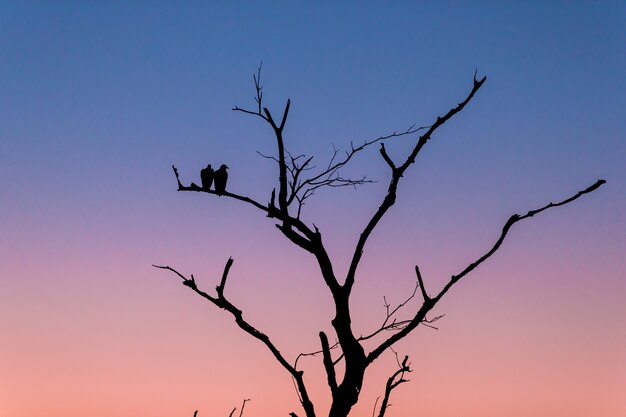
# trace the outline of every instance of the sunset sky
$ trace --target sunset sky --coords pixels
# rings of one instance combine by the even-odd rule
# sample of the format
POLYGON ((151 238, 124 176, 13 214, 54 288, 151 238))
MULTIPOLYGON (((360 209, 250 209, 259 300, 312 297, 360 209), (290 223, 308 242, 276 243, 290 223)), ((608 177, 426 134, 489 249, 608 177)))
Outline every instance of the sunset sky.
MULTIPOLYGON (((225 417, 247 397, 245 417, 303 416, 291 379, 262 345, 241 332, 228 314, 196 296, 173 275, 150 266, 163 263, 195 276, 199 286, 212 293, 229 256, 235 258, 226 292, 250 322, 268 334, 291 362, 300 353, 319 349, 318 331, 331 332, 332 300, 310 256, 288 242, 262 212, 234 200, 207 194, 177 192, 171 165, 176 164, 184 182, 199 181, 199 170, 208 164, 230 166, 228 189, 266 203, 277 182, 277 166, 256 153, 274 154, 276 145, 262 120, 230 110, 235 106, 255 108, 252 75, 261 63, 264 104, 279 114, 288 98, 293 102, 285 131, 286 146, 295 154, 315 155, 316 167, 324 167, 333 151, 412 126, 429 125, 468 95, 475 71, 488 80, 465 110, 438 131, 402 180, 398 200, 366 246, 352 300, 355 333, 368 333, 384 319, 383 295, 392 305, 403 301, 414 290, 414 265, 419 264, 431 294, 492 246, 509 216, 567 198, 604 177, 608 184, 570 204, 515 225, 500 251, 455 287, 436 308, 438 330, 419 328, 395 347, 399 355, 409 355, 414 371, 394 393, 386 417, 624 417, 626 411, 626 2, 321 2, 155 2, 1 1, 0 10, 0 417, 189 417, 225 417)), ((344 275, 357 238, 386 193, 390 171, 375 147, 361 154, 345 174, 364 175, 377 182, 356 188, 322 190, 304 207, 303 220, 319 227, 339 275, 344 275)), ((368 417, 397 365, 391 351, 368 371, 360 402, 351 415, 368 417)), ((327 414, 329 398, 320 358, 300 360, 319 416, 327 414)), ((399 161, 417 139, 414 135, 386 141, 391 157, 399 161)), ((420 306, 417 299, 404 314, 406 318, 420 306)))

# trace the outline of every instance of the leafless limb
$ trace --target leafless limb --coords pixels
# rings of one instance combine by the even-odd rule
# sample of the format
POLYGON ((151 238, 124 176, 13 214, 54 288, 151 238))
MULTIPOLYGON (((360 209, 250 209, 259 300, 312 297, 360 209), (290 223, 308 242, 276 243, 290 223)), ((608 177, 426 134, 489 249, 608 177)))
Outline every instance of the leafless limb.
MULTIPOLYGON (((297 370, 299 360, 302 358, 309 357, 316 357, 324 352, 321 348, 319 350, 302 353, 298 354, 294 363, 294 366, 297 370)), ((335 341, 335 343, 329 346, 329 350, 331 351, 340 347, 339 343, 335 341)), ((339 360, 333 360, 333 364, 335 364, 339 362, 339 360)), ((342 357, 341 355, 340 358, 342 357)))
POLYGON ((229 271, 233 263, 233 260, 231 256, 228 260, 224 269, 220 283, 216 288, 216 290, 218 294, 218 296, 222 295, 223 297, 223 293, 225 286, 226 282, 229 271))
MULTIPOLYGON (((294 201, 298 203, 298 213, 300 213, 306 199, 314 195, 315 191, 323 187, 335 188, 348 186, 352 187, 375 182, 369 179, 365 176, 358 178, 351 178, 340 176, 340 170, 349 163, 356 154, 372 145, 388 139, 414 134, 421 130, 429 128, 425 126, 417 128, 413 125, 407 129, 364 141, 358 147, 351 143, 350 150, 345 152, 345 156, 337 161, 339 150, 333 146, 333 153, 327 166, 320 172, 308 178, 301 180, 302 171, 314 169, 308 165, 312 162, 313 157, 309 157, 301 164, 297 159, 287 160, 287 169, 291 174, 292 178, 289 184, 290 188, 286 204, 291 205, 294 201)), ((265 155, 260 155, 267 159, 271 159, 278 163, 279 162, 277 158, 265 155)), ((388 163, 393 164, 385 152, 386 160, 388 163)), ((298 157, 305 158, 304 154, 298 157)))
POLYGON ((253 74, 253 78, 255 87, 256 95, 254 99, 257 104, 257 110, 253 111, 240 108, 236 106, 231 110, 238 111, 249 114, 253 115, 258 116, 267 121, 269 121, 267 117, 263 114, 262 110, 263 108, 262 103, 263 95, 261 81, 261 76, 262 62, 258 68, 256 74, 253 74))
MULTIPOLYGON (((303 172, 315 168, 309 165, 314 158, 301 155, 293 158, 283 144, 282 133, 287 117, 291 100, 288 101, 279 126, 275 123, 269 110, 262 106, 263 95, 261 81, 261 71, 262 65, 260 65, 253 77, 256 94, 255 101, 258 107, 254 111, 235 106, 233 110, 260 117, 272 127, 277 138, 278 150, 278 157, 258 153, 264 158, 273 160, 279 165, 280 175, 279 200, 281 209, 285 210, 295 202, 297 203, 297 211, 296 218, 300 218, 302 208, 308 198, 314 195, 315 191, 323 187, 329 187, 333 188, 349 186, 353 187, 374 182, 363 176, 359 178, 349 178, 341 176, 339 172, 343 167, 349 163, 356 154, 369 147, 384 140, 414 134, 431 126, 415 127, 415 123, 403 131, 398 131, 372 139, 364 140, 361 144, 356 146, 352 141, 350 145, 350 150, 345 152, 344 158, 337 159, 339 151, 333 145, 333 154, 325 169, 310 177, 302 179, 303 172), (286 153, 291 157, 289 159, 285 158, 286 153)), ((393 166, 389 157, 384 152, 385 160, 393 166)))
POLYGON ((332 394, 334 394, 337 389, 337 383, 335 371, 333 362, 331 357, 330 348, 327 336, 324 332, 320 332, 319 335, 321 343, 322 348, 323 360, 324 367, 326 372, 329 386, 332 394))
MULTIPOLYGON (((491 249, 456 275, 453 275, 448 282, 435 298, 426 297, 421 307, 408 325, 398 332, 394 334, 384 341, 367 356, 369 364, 377 358, 387 349, 410 333, 416 327, 426 319, 426 314, 436 305, 455 283, 468 274, 490 257, 499 249, 512 226, 520 221, 534 216, 550 208, 562 206, 567 204, 577 199, 583 195, 590 193, 598 188, 607 181, 599 178, 594 184, 570 197, 557 203, 550 203, 538 209, 532 210, 523 215, 515 214, 511 216, 505 224, 499 237, 491 249)), ((426 321, 427 324, 439 318, 438 317, 430 321, 426 321)), ((418 273, 418 280, 422 276, 418 273)))
POLYGON ((456 106, 450 110, 442 117, 437 117, 436 121, 431 125, 425 133, 421 135, 412 151, 403 164, 397 167, 391 161, 385 150, 381 144, 380 153, 390 166, 391 170, 391 177, 388 192, 381 205, 371 218, 361 234, 355 248, 345 282, 344 287, 346 291, 350 292, 355 280, 356 271, 361 259, 365 245, 372 232, 379 222, 396 200, 396 193, 399 182, 407 168, 414 162, 416 157, 422 148, 428 141, 436 130, 464 108, 470 101, 485 82, 486 76, 479 80, 474 77, 472 89, 465 99, 456 106))
POLYGON ((380 396, 378 396, 375 401, 374 406, 372 410, 372 417, 376 416, 375 415, 375 414, 377 407, 378 401, 380 400, 380 396))
POLYGON ((278 159, 275 157, 270 155, 266 155, 260 152, 261 151, 256 151, 257 154, 266 159, 269 159, 274 161, 278 163, 278 159))
POLYGON ((383 331, 396 330, 400 329, 407 325, 411 320, 397 320, 393 316, 409 302, 414 298, 418 287, 417 282, 413 292, 409 296, 409 297, 392 309, 390 304, 387 301, 386 297, 383 297, 383 300, 386 314, 383 323, 374 331, 366 335, 362 335, 357 339, 360 341, 364 341, 373 338, 383 331))
MULTIPOLYGON (((383 297, 385 312, 385 318, 381 325, 375 330, 365 335, 361 335, 356 339, 360 342, 370 339, 385 331, 398 331, 402 329, 412 321, 410 319, 404 320, 399 320, 393 317, 393 316, 414 298, 419 284, 416 282, 416 286, 408 298, 393 308, 387 301, 386 297, 383 297)), ((329 346, 327 337, 324 332, 320 332, 320 337, 322 349, 315 351, 304 353, 300 353, 297 357, 294 366, 297 370, 297 365, 300 358, 305 357, 315 357, 322 354, 325 368, 328 376, 334 380, 334 366, 343 359, 343 353, 333 360, 330 355, 331 351, 340 347, 338 341, 329 346)), ((430 319, 424 318, 421 325, 437 330, 439 329, 431 324, 435 322, 446 315, 440 315, 430 319)), ((336 387, 336 381, 328 383, 336 387)))
POLYGON ((299 353, 296 358, 294 362, 294 368, 296 368, 297 370, 298 364, 300 359, 306 357, 315 357, 323 352, 322 351, 321 349, 316 351, 299 353))
POLYGON ((213 296, 199 289, 192 274, 190 279, 188 278, 174 268, 167 266, 153 265, 153 267, 170 271, 183 280, 183 284, 193 290, 194 292, 218 307, 227 311, 234 317, 237 325, 244 331, 263 343, 270 351, 276 359, 290 374, 296 381, 301 400, 302 405, 305 410, 307 417, 315 417, 313 405, 309 397, 303 378, 303 372, 297 370, 287 361, 279 350, 265 333, 260 331, 243 318, 243 312, 229 301, 225 296, 223 291, 225 286, 228 274, 233 262, 230 257, 225 266, 220 283, 216 288, 217 296, 213 296))
POLYGON ((246 402, 250 401, 250 399, 244 399, 242 403, 241 408, 239 415, 239 417, 242 417, 244 410, 246 402))
POLYGON ((259 209, 265 212, 269 212, 269 208, 258 202, 248 197, 240 195, 227 191, 224 192, 220 195, 218 195, 216 191, 210 190, 205 189, 198 186, 192 182, 190 186, 185 186, 181 183, 178 170, 173 164, 172 168, 175 174, 178 185, 177 191, 189 191, 202 192, 215 195, 222 196, 235 199, 250 204, 259 209))
MULTIPOLYGON (((397 331, 401 330, 413 321, 411 319, 399 320, 393 316, 414 298, 418 288, 420 288, 424 300, 430 299, 425 290, 422 277, 417 265, 415 268, 417 281, 413 290, 409 297, 392 309, 390 304, 387 301, 386 297, 383 297, 383 300, 386 314, 383 322, 377 329, 366 335, 362 335, 357 339, 360 341, 364 341, 372 338, 385 331, 397 331)), ((431 324, 435 322, 446 315, 440 315, 430 319, 424 318, 422 321, 422 325, 437 330, 439 329, 431 324)))
POLYGON ((389 398, 392 391, 401 384, 410 381, 404 378, 405 373, 409 373, 413 371, 410 368, 410 363, 408 363, 408 356, 405 356, 401 364, 396 353, 396 359, 400 368, 391 375, 388 379, 386 384, 385 391, 378 416, 379 417, 384 417, 386 410, 392 405, 389 402, 389 398))
POLYGON ((533 217, 533 216, 551 208, 563 206, 577 199, 583 195, 590 193, 606 183, 606 181, 602 179, 598 179, 593 185, 560 202, 555 203, 551 202, 541 208, 529 211, 523 215, 515 214, 511 216, 505 224, 503 228, 500 236, 492 248, 477 260, 469 265, 457 275, 453 275, 448 283, 438 295, 435 299, 435 302, 442 298, 445 293, 457 282, 494 254, 499 249, 507 235, 511 227, 516 223, 522 220, 533 217))
POLYGON ((290 216, 288 212, 278 209, 274 204, 274 193, 272 193, 272 201, 266 206, 256 201, 249 197, 237 194, 229 191, 225 191, 218 195, 214 190, 207 190, 198 186, 192 182, 189 186, 184 186, 180 180, 178 169, 172 164, 172 168, 175 174, 178 186, 178 191, 188 191, 201 192, 234 199, 249 204, 266 213, 267 217, 276 218, 284 223, 277 226, 282 233, 294 243, 301 247, 307 251, 312 252, 313 241, 318 238, 319 233, 310 229, 307 225, 298 218, 290 216), (299 232, 294 231, 294 227, 299 232))

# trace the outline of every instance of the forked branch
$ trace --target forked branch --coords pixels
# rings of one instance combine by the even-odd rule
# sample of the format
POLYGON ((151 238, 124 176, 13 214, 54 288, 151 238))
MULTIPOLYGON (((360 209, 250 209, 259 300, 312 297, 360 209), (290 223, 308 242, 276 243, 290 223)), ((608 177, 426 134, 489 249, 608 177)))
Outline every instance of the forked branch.
POLYGON ((380 151, 383 158, 391 168, 391 177, 387 194, 382 203, 363 230, 355 247, 355 249, 346 278, 344 286, 345 290, 349 293, 354 283, 357 268, 360 262, 366 242, 375 228, 386 213, 395 203, 398 184, 404 173, 413 162, 422 148, 428 141, 436 130, 464 108, 470 101, 481 87, 487 78, 485 77, 478 81, 474 75, 473 86, 466 98, 455 107, 450 110, 442 117, 437 117, 436 121, 430 126, 426 132, 419 137, 414 148, 403 164, 398 167, 392 162, 382 144, 380 151))
POLYGON ((409 320, 398 320, 395 315, 414 298, 419 284, 416 283, 416 285, 409 297, 392 309, 391 305, 387 301, 386 297, 383 297, 383 299, 385 310, 385 318, 381 325, 377 329, 366 335, 362 335, 357 339, 360 341, 364 341, 373 338, 382 332, 402 329, 404 327, 411 321, 409 320))
POLYGON ((269 214, 278 214, 273 212, 270 212, 270 208, 246 196, 240 195, 227 191, 225 191, 219 194, 214 190, 202 188, 197 185, 193 182, 188 186, 183 185, 180 179, 179 173, 177 168, 173 164, 172 166, 177 182, 178 186, 177 191, 187 191, 202 192, 219 196, 222 196, 235 199, 252 205, 257 208, 269 214))
POLYGON ((538 209, 532 210, 523 215, 515 214, 511 216, 505 224, 503 228, 500 236, 492 248, 477 260, 469 265, 462 271, 458 274, 452 276, 447 284, 435 298, 434 302, 439 301, 448 290, 458 281, 472 271, 491 256, 499 249, 512 226, 518 222, 525 219, 530 218, 548 209, 565 205, 577 199, 583 195, 592 192, 607 182, 603 179, 599 179, 591 186, 560 202, 554 203, 550 203, 538 209))
MULTIPOLYGON (((307 417, 315 417, 313 405, 309 398, 303 378, 303 372, 297 370, 287 361, 279 350, 265 333, 258 330, 243 318, 243 312, 229 301, 224 294, 224 287, 226 283, 228 274, 233 262, 230 257, 225 266, 220 283, 216 288, 217 296, 213 296, 199 289, 192 274, 189 278, 170 266, 153 265, 153 267, 170 271, 183 280, 183 284, 199 295, 218 307, 228 311, 235 319, 236 324, 244 331, 263 343, 270 351, 276 359, 291 375, 296 382, 303 408, 307 417)), ((242 406, 242 411, 246 400, 242 406)))
POLYGON ((229 191, 225 191, 220 194, 213 190, 208 190, 200 187, 193 182, 187 187, 181 182, 178 170, 173 164, 172 168, 175 174, 178 186, 177 191, 186 191, 203 192, 209 194, 230 198, 247 203, 266 213, 268 217, 278 219, 284 223, 278 228, 294 243, 311 253, 312 249, 312 241, 317 239, 317 232, 312 231, 307 225, 298 218, 294 218, 284 211, 277 209, 273 203, 273 197, 267 206, 260 203, 249 197, 233 193, 229 191), (293 226, 298 231, 294 231, 293 226))
MULTIPOLYGON (((372 139, 366 139, 360 145, 356 146, 352 142, 350 145, 350 150, 345 152, 344 157, 337 160, 338 150, 334 148, 332 157, 326 168, 315 175, 304 180, 297 185, 294 190, 292 199, 301 196, 305 199, 321 187, 332 187, 355 186, 373 182, 364 176, 361 178, 347 178, 343 177, 339 174, 340 170, 350 162, 356 154, 368 148, 372 145, 379 143, 383 146, 382 141, 388 139, 400 137, 413 134, 428 128, 428 126, 416 127, 413 125, 403 131, 398 131, 372 139)), ((393 164, 389 158, 387 162, 393 164)))
MULTIPOLYGON (((254 99, 257 105, 256 110, 250 110, 235 106, 232 110, 260 117, 273 128, 277 145, 277 157, 260 154, 265 158, 274 160, 279 166, 278 206, 285 214, 293 203, 297 203, 297 213, 294 217, 299 218, 302 208, 306 200, 315 194, 317 190, 323 187, 336 187, 356 186, 372 182, 364 176, 360 178, 348 178, 340 175, 340 170, 349 163, 356 154, 376 143, 380 143, 384 140, 413 134, 432 126, 415 127, 415 124, 403 131, 398 131, 372 139, 364 140, 360 145, 350 144, 350 150, 341 158, 337 158, 339 152, 334 147, 332 156, 326 167, 319 172, 307 178, 303 178, 303 172, 315 168, 310 165, 313 157, 305 157, 301 155, 295 158, 291 157, 283 139, 283 133, 291 103, 288 99, 279 125, 276 123, 269 109, 262 104, 263 96, 263 88, 261 84, 261 65, 253 76, 256 95, 254 99), (305 159, 300 161, 301 156, 305 159)), ((385 160, 392 166, 394 165, 384 152, 385 160)))
MULTIPOLYGON (((540 208, 528 211, 525 215, 513 214, 505 224, 499 237, 496 241, 492 248, 477 260, 469 265, 458 274, 452 276, 448 282, 435 298, 430 298, 426 295, 422 306, 407 326, 384 341, 367 356, 368 363, 372 362, 376 359, 386 350, 392 346, 398 341, 405 337, 421 323, 426 319, 426 315, 459 280, 468 274, 490 257, 500 248, 508 233, 512 226, 520 221, 531 217, 544 211, 554 207, 559 207, 572 202, 584 195, 592 192, 597 189, 607 181, 599 178, 594 184, 587 188, 566 199, 556 203, 550 203, 540 208)), ((418 278, 422 277, 418 273, 418 278)), ((423 282, 421 286, 423 289, 423 282)))
POLYGON ((388 378, 386 385, 383 399, 378 417, 384 417, 386 410, 390 406, 389 401, 390 395, 393 390, 401 384, 410 381, 404 378, 405 373, 413 372, 410 368, 410 363, 408 363, 408 356, 405 356, 402 362, 403 363, 399 363, 399 368, 392 376, 388 378))

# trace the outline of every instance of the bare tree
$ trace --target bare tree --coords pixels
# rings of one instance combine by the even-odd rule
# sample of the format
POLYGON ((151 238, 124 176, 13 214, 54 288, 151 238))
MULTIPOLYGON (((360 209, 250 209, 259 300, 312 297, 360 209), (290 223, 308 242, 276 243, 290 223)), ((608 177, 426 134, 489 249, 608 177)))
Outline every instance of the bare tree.
MULTIPOLYGON (((307 390, 303 371, 297 368, 300 357, 320 355, 331 397, 329 417, 346 417, 358 400, 366 369, 383 354, 420 325, 431 327, 440 316, 428 318, 428 314, 452 287, 495 253, 500 247, 514 225, 549 209, 565 205, 599 188, 605 181, 600 179, 590 186, 556 203, 552 202, 522 214, 513 214, 505 223, 500 234, 482 256, 451 277, 437 293, 429 293, 426 289, 419 267, 415 266, 416 288, 404 302, 393 308, 386 302, 386 317, 380 326, 369 334, 356 336, 353 329, 350 307, 350 299, 365 246, 373 231, 395 203, 399 183, 422 149, 440 127, 464 109, 484 84, 486 77, 478 79, 475 73, 471 90, 458 104, 426 126, 410 128, 351 145, 347 152, 341 153, 335 148, 330 162, 317 169, 312 165, 313 156, 293 155, 286 147, 283 132, 288 118, 291 101, 287 101, 281 116, 277 119, 268 108, 263 106, 263 88, 260 80, 261 67, 253 77, 256 93, 256 105, 252 110, 235 106, 233 110, 255 117, 271 128, 276 141, 276 155, 261 155, 274 161, 278 166, 278 196, 275 189, 268 190, 269 200, 266 204, 227 190, 222 195, 254 206, 276 222, 276 226, 288 240, 310 254, 316 259, 320 274, 332 297, 335 311, 331 322, 335 341, 332 345, 324 331, 319 331, 320 349, 314 352, 300 354, 292 361, 285 357, 267 334, 255 327, 243 316, 242 311, 227 298, 225 290, 233 259, 228 259, 219 282, 212 294, 199 288, 193 275, 186 276, 169 266, 154 266, 170 271, 178 276, 187 287, 216 306, 229 312, 242 330, 261 342, 294 380, 305 417, 316 417, 316 410, 307 390), (303 205, 319 188, 357 186, 371 181, 365 177, 355 178, 341 176, 342 171, 359 153, 379 143, 379 152, 389 169, 388 190, 380 204, 363 229, 353 251, 346 276, 342 278, 337 276, 318 227, 301 219, 303 205), (415 143, 411 151, 401 160, 395 162, 386 151, 385 142, 401 136, 415 136, 415 143), (422 302, 416 313, 405 319, 398 318, 398 311, 416 297, 418 288, 422 302), (365 340, 378 340, 371 351, 366 352, 364 345, 365 340)), ((398 362, 398 368, 388 379, 377 417, 384 417, 392 391, 406 381, 405 377, 411 370, 408 356, 398 362)), ((179 191, 192 191, 216 194, 213 190, 201 188, 192 183, 188 187, 182 184, 176 167, 172 166, 177 180, 179 191)))

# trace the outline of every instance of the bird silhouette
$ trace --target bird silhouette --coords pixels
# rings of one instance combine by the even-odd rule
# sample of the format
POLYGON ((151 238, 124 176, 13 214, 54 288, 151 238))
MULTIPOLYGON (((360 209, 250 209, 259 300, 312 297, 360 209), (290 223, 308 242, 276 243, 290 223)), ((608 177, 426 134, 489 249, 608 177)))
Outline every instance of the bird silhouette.
POLYGON ((228 167, 223 163, 218 170, 214 174, 215 190, 218 195, 222 195, 225 192, 228 175, 227 171, 228 167))
POLYGON ((214 179, 214 171, 212 168, 210 164, 208 164, 206 168, 202 169, 200 173, 202 185, 202 187, 205 191, 209 191, 214 179))

